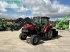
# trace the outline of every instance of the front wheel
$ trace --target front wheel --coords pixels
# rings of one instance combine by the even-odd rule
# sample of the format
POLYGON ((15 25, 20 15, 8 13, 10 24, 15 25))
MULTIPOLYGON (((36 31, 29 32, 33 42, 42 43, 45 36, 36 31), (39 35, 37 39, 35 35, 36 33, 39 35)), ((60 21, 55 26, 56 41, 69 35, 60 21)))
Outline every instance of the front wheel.
POLYGON ((39 37, 36 35, 32 35, 30 40, 31 42, 31 44, 35 45, 39 43, 39 37))
POLYGON ((47 38, 50 40, 51 38, 52 40, 53 34, 52 30, 49 30, 47 34, 47 38))

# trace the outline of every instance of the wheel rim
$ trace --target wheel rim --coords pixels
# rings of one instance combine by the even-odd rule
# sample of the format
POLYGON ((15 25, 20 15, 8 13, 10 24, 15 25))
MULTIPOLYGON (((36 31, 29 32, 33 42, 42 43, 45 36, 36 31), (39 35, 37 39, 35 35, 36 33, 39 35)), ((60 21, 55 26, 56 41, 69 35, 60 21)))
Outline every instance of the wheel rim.
POLYGON ((52 31, 49 31, 48 34, 48 38, 52 38, 52 31))
POLYGON ((36 36, 34 39, 34 43, 37 43, 38 42, 38 38, 36 36))
POLYGON ((22 38, 26 38, 26 35, 23 35, 22 38))

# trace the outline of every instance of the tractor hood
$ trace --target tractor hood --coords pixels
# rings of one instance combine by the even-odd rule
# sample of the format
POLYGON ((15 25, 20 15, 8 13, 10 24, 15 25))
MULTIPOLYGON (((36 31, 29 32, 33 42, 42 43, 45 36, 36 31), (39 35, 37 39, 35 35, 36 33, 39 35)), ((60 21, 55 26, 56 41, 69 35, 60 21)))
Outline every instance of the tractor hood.
POLYGON ((34 30, 36 26, 36 24, 26 23, 28 24, 26 24, 22 27, 29 29, 30 30, 34 30))

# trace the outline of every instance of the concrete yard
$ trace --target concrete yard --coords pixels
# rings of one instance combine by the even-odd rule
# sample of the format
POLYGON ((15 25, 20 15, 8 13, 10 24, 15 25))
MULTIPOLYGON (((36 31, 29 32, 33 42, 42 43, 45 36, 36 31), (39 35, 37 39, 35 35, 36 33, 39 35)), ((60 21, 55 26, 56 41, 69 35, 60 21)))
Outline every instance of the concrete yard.
POLYGON ((23 41, 19 39, 19 35, 21 31, 12 31, 14 32, 8 31, 0 31, 0 52, 70 52, 70 32, 69 31, 65 31, 59 30, 59 37, 55 38, 51 40, 44 41, 39 44, 34 46, 30 44, 29 44, 25 41, 23 41))

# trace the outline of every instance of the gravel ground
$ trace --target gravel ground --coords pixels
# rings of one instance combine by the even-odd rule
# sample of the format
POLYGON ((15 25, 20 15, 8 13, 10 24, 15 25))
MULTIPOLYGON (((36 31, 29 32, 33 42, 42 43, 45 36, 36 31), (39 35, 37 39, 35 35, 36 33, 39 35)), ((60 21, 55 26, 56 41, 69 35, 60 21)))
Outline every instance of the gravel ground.
POLYGON ((29 44, 25 41, 20 40, 19 37, 20 31, 12 31, 14 32, 8 31, 0 31, 0 52, 70 52, 70 32, 69 31, 65 31, 59 30, 59 37, 55 38, 51 40, 44 41, 39 44, 35 46, 34 46, 30 44, 29 44))

